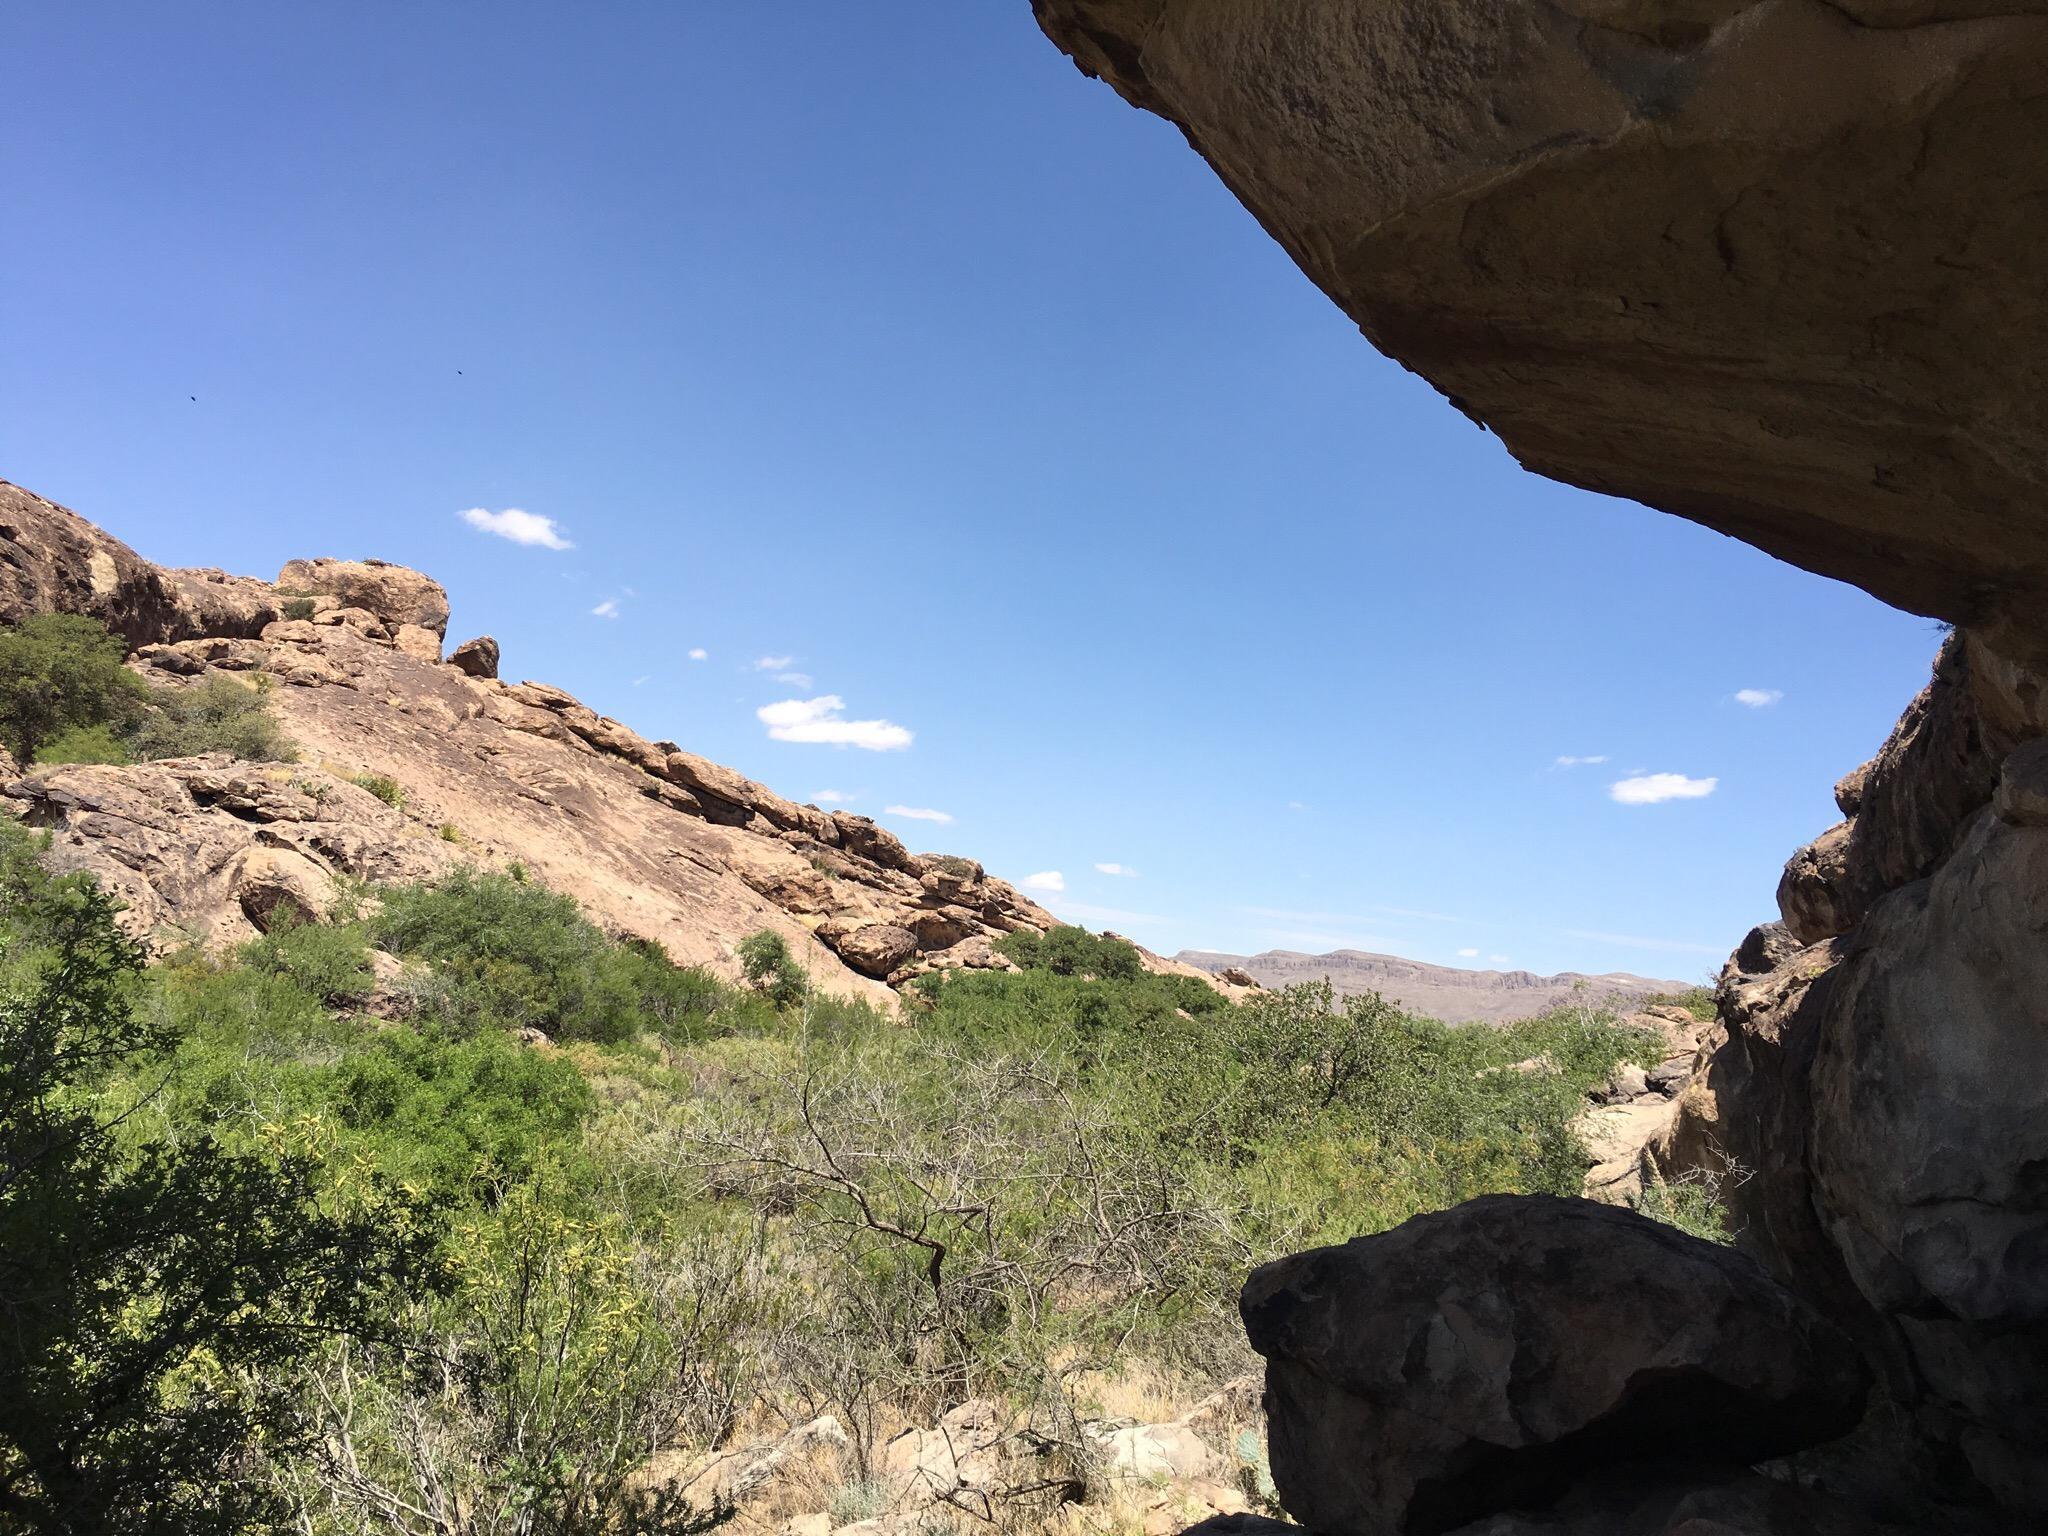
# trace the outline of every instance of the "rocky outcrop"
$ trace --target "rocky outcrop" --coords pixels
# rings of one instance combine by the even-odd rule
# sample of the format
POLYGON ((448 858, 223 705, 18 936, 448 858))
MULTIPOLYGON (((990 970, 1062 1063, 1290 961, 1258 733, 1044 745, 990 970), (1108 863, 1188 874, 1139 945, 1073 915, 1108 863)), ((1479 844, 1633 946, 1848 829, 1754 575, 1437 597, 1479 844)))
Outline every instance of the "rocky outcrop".
POLYGON ((1249 1340, 1268 1361, 1266 1396, 1273 1477, 1287 1510, 1323 1536, 1429 1536, 1500 1511, 1550 1505, 1587 1480, 1633 1466, 1723 1473, 1841 1435, 1859 1421, 1869 1378, 1848 1340, 1747 1258, 1615 1207, 1543 1197, 1491 1196, 1411 1220, 1388 1232, 1281 1260, 1253 1272, 1241 1304, 1249 1340))
POLYGON ((121 767, 58 767, 0 774, 5 806, 51 832, 59 865, 94 871, 123 898, 128 926, 155 944, 237 942, 285 914, 323 914, 341 881, 423 879, 461 863, 520 865, 577 900, 607 929, 660 942, 674 959, 736 978, 738 941, 764 927, 782 935, 809 976, 828 990, 893 1006, 892 985, 928 969, 1008 967, 992 942, 1016 927, 1049 928, 1051 916, 970 861, 911 854, 895 836, 865 819, 798 804, 670 742, 652 742, 547 684, 498 680, 496 643, 474 640, 440 662, 448 599, 431 577, 379 561, 293 560, 275 585, 215 572, 161 571, 69 510, 0 485, 0 619, 53 609, 91 613, 117 625, 135 647, 131 663, 156 688, 192 687, 213 673, 268 680, 271 709, 301 755, 298 764, 251 765, 210 758, 121 767), (356 785, 388 780, 383 799, 356 785))
POLYGON ((1223 5, 1201 0, 1033 0, 1041 27, 1087 72, 1175 124, 1290 255, 1380 348, 1422 375, 1536 472, 1693 519, 1907 608, 1976 628, 2002 655, 2048 663, 2048 496, 2048 252, 2033 210, 2048 187, 2048 9, 2037 0, 1307 0, 1285 5, 1223 5))
POLYGON ((2038 211, 2048 186, 2048 3, 1975 0, 1369 0, 1233 6, 1202 0, 1034 0, 1040 25, 1087 72, 1177 124, 1239 198, 1376 345, 1422 374, 1536 472, 1679 514, 1960 628, 1880 756, 1838 786, 1844 820, 1791 859, 1779 888, 1782 921, 1752 933, 1721 978, 1717 1024, 1650 1151, 1663 1175, 1717 1174, 1746 1249, 1853 1333, 1885 1389, 1856 1442, 1887 1445, 1845 1474, 1872 1508, 1973 1507, 2022 1525, 2048 1515, 2048 1192, 2041 968, 2048 812, 2048 497, 2048 252, 2038 211))
POLYGON ((347 607, 363 610, 394 630, 402 625, 430 629, 436 637, 445 637, 449 616, 448 596, 441 584, 418 572, 379 560, 353 561, 322 557, 289 561, 281 570, 275 584, 280 593, 303 596, 333 596, 347 607))

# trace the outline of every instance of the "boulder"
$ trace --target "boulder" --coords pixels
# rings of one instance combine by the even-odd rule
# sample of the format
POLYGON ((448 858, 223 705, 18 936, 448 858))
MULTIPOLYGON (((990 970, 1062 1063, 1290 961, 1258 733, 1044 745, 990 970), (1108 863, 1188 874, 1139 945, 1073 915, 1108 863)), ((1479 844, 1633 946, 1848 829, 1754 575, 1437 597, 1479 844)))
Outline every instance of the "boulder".
POLYGON ((1538 1196, 1487 1196, 1373 1236, 1283 1259, 1254 1271, 1240 1302, 1248 1337, 1268 1363, 1266 1398, 1273 1475, 1284 1505, 1322 1536, 1431 1536, 1495 1512, 1554 1502, 1595 1468, 1675 1461, 1708 1471, 1738 1467, 1832 1439, 1858 1423, 1870 1381, 1858 1353, 1835 1327, 1741 1255, 1616 1207, 1538 1196))
POLYGON ((821 926, 817 934, 847 965, 864 975, 877 978, 886 978, 916 955, 918 946, 917 936, 909 928, 889 923, 848 924, 843 922, 833 922, 821 926))
POLYGON ((447 657, 449 664, 469 676, 481 679, 496 679, 499 674, 500 650, 498 642, 491 636, 483 635, 461 643, 447 657))
POLYGON ((297 595, 331 594, 346 606, 366 610, 388 627, 418 625, 444 638, 449 617, 448 597, 440 583, 417 571, 380 560, 353 561, 325 558, 291 560, 281 570, 275 585, 281 593, 297 595))

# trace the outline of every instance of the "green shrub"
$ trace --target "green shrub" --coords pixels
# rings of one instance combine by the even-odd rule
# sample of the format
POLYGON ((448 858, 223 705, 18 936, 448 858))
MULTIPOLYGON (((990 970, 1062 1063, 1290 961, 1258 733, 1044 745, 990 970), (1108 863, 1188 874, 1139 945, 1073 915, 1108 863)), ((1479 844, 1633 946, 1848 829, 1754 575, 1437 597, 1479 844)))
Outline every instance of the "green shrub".
POLYGON ((0 741, 25 767, 39 760, 45 745, 64 731, 82 727, 125 727, 139 715, 149 690, 123 666, 126 644, 95 619, 69 614, 34 615, 15 626, 0 628, 0 741))
POLYGON ((232 1152, 192 1123, 140 1138, 133 1117, 98 1092, 112 1075, 157 1078, 176 1037, 132 1004, 143 956, 115 925, 115 903, 87 877, 50 878, 31 872, 32 850, 11 827, 0 855, 0 1292, 7 1298, 7 1326, 0 1330, 0 1477, 8 1530, 105 1532, 234 1531, 285 1523, 290 1513, 263 1461, 304 1451, 313 1436, 299 1405, 303 1368, 331 1340, 373 1331, 380 1301, 395 1282, 429 1295, 443 1283, 423 1207, 375 1178, 359 1181, 347 1202, 323 1201, 321 1164, 296 1152, 232 1152))
POLYGON ((1058 926, 1042 934, 1032 929, 1018 929, 998 940, 998 949, 1025 970, 1049 970, 1058 975, 1087 976, 1106 981, 1133 980, 1144 973, 1136 948, 1122 939, 1094 935, 1079 926, 1058 926))
POLYGON ((281 612, 284 619, 298 621, 311 620, 317 608, 311 597, 291 597, 283 604, 281 612))
POLYGON ((349 775, 349 781, 394 809, 402 808, 406 798, 406 793, 402 786, 388 776, 366 772, 349 775))
POLYGON ((807 986, 804 975, 791 954, 785 940, 772 930, 762 929, 742 939, 737 950, 743 974, 749 984, 781 1007, 792 1004, 804 998, 807 986))
POLYGON ((441 840, 451 843, 459 844, 464 841, 462 833, 454 824, 444 822, 436 829, 441 840))
POLYGON ((37 763, 47 766, 70 764, 105 765, 126 765, 134 761, 129 746, 110 724, 69 727, 51 737, 38 754, 37 763))
POLYGON ((289 762, 297 760, 297 748, 285 737, 270 710, 267 677, 247 684, 223 673, 212 673, 184 689, 154 691, 149 704, 127 734, 135 758, 143 760, 193 756, 222 751, 243 760, 289 762))
POLYGON ((378 942, 396 953, 429 962, 433 968, 426 1001, 431 1016, 460 1035, 498 1028, 533 1027, 557 1038, 617 1042, 648 1028, 679 1039, 703 1033, 720 991, 711 977, 674 967, 656 944, 613 940, 588 921, 574 901, 515 874, 461 869, 432 884, 396 887, 388 891, 374 929, 378 942))

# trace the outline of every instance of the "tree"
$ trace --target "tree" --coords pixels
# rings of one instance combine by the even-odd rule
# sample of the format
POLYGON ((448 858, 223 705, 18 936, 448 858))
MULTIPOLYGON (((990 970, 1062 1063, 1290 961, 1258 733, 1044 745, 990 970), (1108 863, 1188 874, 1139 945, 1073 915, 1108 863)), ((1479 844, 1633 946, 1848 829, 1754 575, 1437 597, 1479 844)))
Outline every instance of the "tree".
POLYGON ((310 1157, 229 1154, 203 1135, 135 1147, 94 1103, 94 1083, 116 1067, 161 1054, 172 1042, 129 1006, 142 955, 115 925, 115 903, 88 876, 51 877, 38 866, 28 833, 0 823, 0 1527, 41 1533, 139 1535, 240 1530, 276 1511, 260 1455, 289 1454, 309 1434, 297 1402, 299 1367, 332 1338, 373 1332, 383 1296, 393 1283, 432 1292, 444 1284, 442 1267, 410 1201, 374 1183, 340 1211, 322 1191, 310 1157))
POLYGON ((761 929, 743 938, 738 946, 738 955, 746 981, 779 1005, 789 1005, 801 1000, 806 990, 805 977, 790 952, 785 940, 773 930, 761 929))
POLYGON ((0 629, 0 742, 25 766, 53 736, 73 728, 125 723, 137 716, 148 693, 143 683, 123 666, 125 644, 94 619, 72 614, 36 615, 11 628, 0 629))

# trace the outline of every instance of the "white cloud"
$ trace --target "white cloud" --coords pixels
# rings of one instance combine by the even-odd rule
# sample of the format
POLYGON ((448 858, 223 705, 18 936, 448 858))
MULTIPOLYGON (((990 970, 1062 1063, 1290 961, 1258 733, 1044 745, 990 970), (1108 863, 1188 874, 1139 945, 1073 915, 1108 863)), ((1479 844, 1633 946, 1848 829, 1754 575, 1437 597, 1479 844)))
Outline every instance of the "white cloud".
POLYGON ((1629 805, 1650 805, 1678 799, 1699 799, 1712 794, 1718 785, 1718 777, 1693 778, 1679 773, 1654 773, 1619 780, 1610 786, 1610 798, 1619 803, 1629 805))
POLYGON ((1461 958, 1477 958, 1480 953, 1478 948, 1461 948, 1456 951, 1457 956, 1461 958))
POLYGON ((1606 753, 1596 755, 1561 755, 1555 758, 1554 766, 1558 768, 1567 768, 1583 765, 1599 765, 1607 763, 1610 759, 1606 753))
POLYGON ((608 619, 617 619, 620 615, 620 610, 617 601, 612 599, 605 599, 589 610, 593 616, 608 619))
POLYGON ((1128 878, 1137 878, 1136 870, 1120 863, 1114 862, 1096 862, 1093 867, 1096 871, 1105 875, 1128 878))
POLYGON ((1734 692, 1733 699, 1748 708, 1757 709, 1764 708, 1778 703, 1784 696, 1781 690, 1771 689, 1744 688, 1734 692))
POLYGON ((1725 954, 1728 946, 1617 934, 1599 931, 1565 930, 1566 936, 1582 940, 1642 950, 1719 956, 1725 954))
POLYGON ((1162 926, 1172 920, 1167 917, 1067 900, 1063 897, 1049 904, 1058 915, 1070 921, 1085 920, 1121 928, 1162 926))
POLYGON ((816 791, 812 798, 816 804, 841 804, 850 803, 854 797, 850 794, 834 789, 816 791))
POLYGON ((898 818, 944 824, 951 824, 955 819, 950 813, 930 808, 917 808, 895 804, 885 806, 885 814, 898 818))
POLYGON ((701 662, 708 659, 708 653, 704 648, 699 647, 690 649, 687 653, 688 659, 694 662, 701 662))
POLYGON ((843 718, 844 700, 835 695, 825 695, 807 700, 786 700, 760 707, 755 711, 773 739, 792 742, 852 746, 874 751, 906 750, 913 742, 914 732, 886 720, 851 720, 843 718))
POLYGON ((788 655, 780 656, 762 656, 753 663, 753 670, 765 672, 781 672, 790 668, 795 658, 788 655))
POLYGON ((635 688, 641 687, 650 680, 650 676, 646 675, 642 675, 631 680, 631 686, 635 688))
POLYGON ((789 686, 802 689, 808 689, 814 686, 814 680, 810 675, 798 672, 784 672, 776 675, 774 681, 789 686))
POLYGON ((1491 954, 1488 957, 1490 963, 1497 964, 1505 964, 1509 962, 1509 956, 1502 954, 1491 954))
POLYGON ((1030 874, 1018 882, 1019 887, 1026 890, 1055 893, 1064 892, 1066 884, 1063 874, 1055 869, 1030 874))
POLYGON ((1289 800, 1286 807, 1290 811, 1297 812, 1305 812, 1307 808, 1306 804, 1298 800, 1289 800))
POLYGON ((561 534, 559 527, 552 518, 513 508, 495 512, 482 508, 471 508, 457 515, 472 528, 526 546, 536 546, 558 551, 570 550, 574 545, 561 534))

